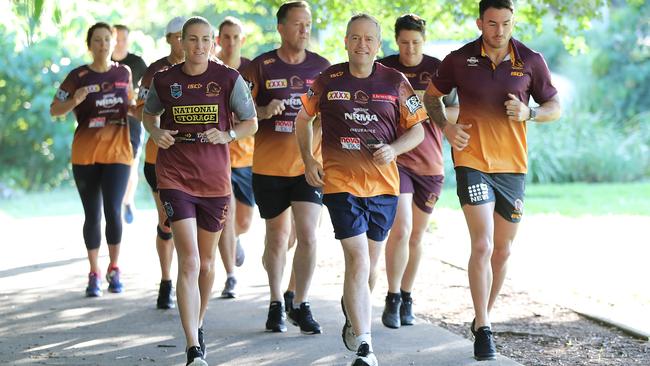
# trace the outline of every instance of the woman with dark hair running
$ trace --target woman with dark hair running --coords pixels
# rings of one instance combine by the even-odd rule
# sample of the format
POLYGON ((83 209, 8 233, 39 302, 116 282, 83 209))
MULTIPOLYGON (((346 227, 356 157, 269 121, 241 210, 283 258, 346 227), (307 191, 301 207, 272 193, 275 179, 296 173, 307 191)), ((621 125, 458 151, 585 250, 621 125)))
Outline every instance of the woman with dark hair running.
POLYGON ((106 223, 105 235, 108 244, 110 261, 106 275, 109 292, 119 293, 123 290, 118 263, 122 233, 121 208, 133 157, 127 122, 127 112, 133 101, 130 69, 110 60, 115 41, 110 25, 99 22, 90 27, 87 33, 86 43, 93 59, 92 63, 78 67, 70 72, 57 91, 50 108, 50 115, 61 116, 73 111, 78 124, 73 137, 71 159, 74 179, 83 205, 85 217, 83 232, 90 268, 86 290, 86 297, 97 297, 102 295, 98 256, 101 239, 101 216, 102 204, 106 223))

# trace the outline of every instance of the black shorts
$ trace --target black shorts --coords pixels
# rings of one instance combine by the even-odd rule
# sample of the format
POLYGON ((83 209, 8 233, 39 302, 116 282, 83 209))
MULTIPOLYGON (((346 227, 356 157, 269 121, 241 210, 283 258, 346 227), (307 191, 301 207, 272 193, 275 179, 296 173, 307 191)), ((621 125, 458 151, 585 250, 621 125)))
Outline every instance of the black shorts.
POLYGON ((158 192, 157 183, 156 171, 155 169, 156 165, 154 164, 149 163, 145 162, 144 167, 144 173, 146 180, 150 186, 153 192, 158 192))
POLYGON ((143 140, 143 130, 141 122, 136 118, 130 115, 128 117, 128 124, 130 136, 130 142, 132 147, 133 153, 134 158, 139 155, 139 150, 142 144, 143 140))
POLYGON ((286 177, 262 175, 253 173, 253 188, 256 201, 259 209, 260 215, 263 219, 270 219, 276 217, 290 207, 291 203, 296 201, 303 202, 310 202, 322 205, 322 188, 310 186, 306 181, 304 174, 296 177, 286 177))
POLYGON ((517 173, 486 173, 467 167, 456 167, 457 193, 461 206, 466 204, 473 205, 479 205, 490 202, 495 202, 495 211, 506 220, 515 223, 520 222, 523 214, 523 203, 525 187, 525 174, 517 173))
POLYGON ((251 207, 255 206, 255 201, 252 184, 252 167, 245 167, 241 168, 231 168, 231 177, 232 189, 236 200, 246 205, 251 207))

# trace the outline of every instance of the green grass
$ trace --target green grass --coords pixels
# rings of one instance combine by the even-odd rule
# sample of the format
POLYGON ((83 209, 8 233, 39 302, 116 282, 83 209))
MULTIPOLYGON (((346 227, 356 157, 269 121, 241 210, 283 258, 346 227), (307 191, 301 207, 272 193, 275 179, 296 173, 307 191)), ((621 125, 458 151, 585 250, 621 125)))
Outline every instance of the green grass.
MULTIPOLYGON (((565 216, 602 215, 639 215, 650 216, 650 182, 644 183, 588 184, 584 183, 562 184, 528 185, 526 190, 525 211, 526 215, 539 214, 560 214, 565 216)), ((50 192, 44 192, 20 194, 8 200, 0 199, 0 210, 11 217, 20 218, 43 216, 82 214, 82 207, 77 193, 74 187, 66 187, 50 192)), ((141 209, 153 209, 154 205, 146 182, 141 179, 136 197, 136 206, 141 209)), ((444 190, 437 207, 459 209, 458 200, 454 189, 449 188, 444 190)))
MULTIPOLYGON (((650 216, 650 182, 645 183, 632 183, 592 184, 584 183, 527 185, 525 201, 525 215, 538 214, 560 214, 566 216, 577 216, 590 215, 599 216, 611 214, 616 215, 637 215, 650 216)), ((441 207, 458 209, 459 205, 457 196, 455 189, 445 189, 437 206, 441 207)))

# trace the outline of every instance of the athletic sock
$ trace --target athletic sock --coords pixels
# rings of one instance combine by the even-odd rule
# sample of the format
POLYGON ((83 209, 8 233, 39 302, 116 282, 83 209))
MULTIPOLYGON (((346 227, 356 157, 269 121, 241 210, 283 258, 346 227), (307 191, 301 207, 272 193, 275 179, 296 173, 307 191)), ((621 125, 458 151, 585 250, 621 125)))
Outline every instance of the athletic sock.
POLYGON ((356 342, 359 346, 362 342, 366 342, 368 344, 370 352, 373 352, 372 341, 371 337, 371 333, 363 333, 365 334, 358 335, 356 338, 356 342))

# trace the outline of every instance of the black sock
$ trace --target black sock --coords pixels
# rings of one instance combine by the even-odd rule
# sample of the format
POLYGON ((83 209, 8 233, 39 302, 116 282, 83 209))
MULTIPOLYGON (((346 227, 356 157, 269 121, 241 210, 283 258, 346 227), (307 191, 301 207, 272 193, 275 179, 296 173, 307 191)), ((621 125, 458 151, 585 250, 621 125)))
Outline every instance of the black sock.
POLYGON ((394 300, 399 299, 400 295, 399 293, 395 293, 387 292, 387 297, 392 300, 394 300))
POLYGON ((403 301, 411 300, 411 292, 406 292, 402 290, 400 290, 401 294, 401 297, 403 301))

